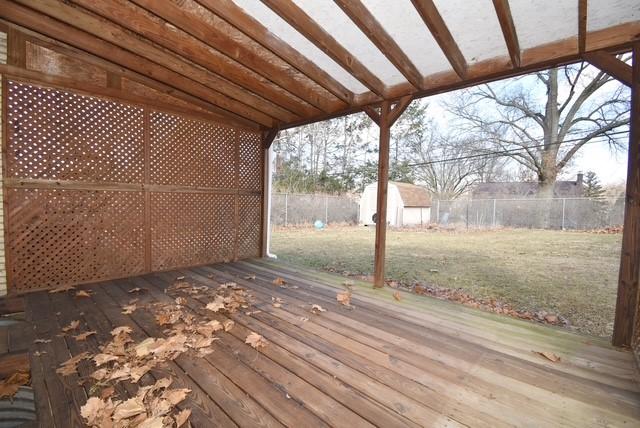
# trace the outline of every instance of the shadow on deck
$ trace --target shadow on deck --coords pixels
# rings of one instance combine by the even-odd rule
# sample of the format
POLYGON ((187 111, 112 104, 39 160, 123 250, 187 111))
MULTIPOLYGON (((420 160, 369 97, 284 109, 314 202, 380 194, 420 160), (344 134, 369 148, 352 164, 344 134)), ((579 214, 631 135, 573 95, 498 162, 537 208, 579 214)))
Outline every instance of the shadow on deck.
MULTIPOLYGON (((61 363, 84 351, 96 352, 115 326, 127 325, 133 329, 132 338, 137 342, 147 337, 163 337, 162 330, 147 311, 139 309, 128 315, 121 313, 133 287, 144 287, 149 291, 137 294, 139 306, 173 300, 164 291, 179 275, 192 284, 213 286, 233 280, 253 296, 253 308, 230 313, 207 315, 205 300, 189 299, 186 311, 223 321, 228 315, 236 324, 229 332, 218 332, 212 353, 202 358, 187 352, 165 366, 158 367, 139 381, 146 385, 169 374, 177 385, 193 390, 179 407, 192 409, 192 426, 385 426, 576 426, 633 426, 640 423, 640 380, 631 353, 612 348, 606 341, 488 313, 426 297, 404 294, 397 302, 389 290, 372 290, 370 284, 355 282, 352 310, 337 303, 335 294, 342 290, 343 277, 301 269, 266 259, 185 269, 78 287, 92 292, 89 298, 74 298, 72 293, 49 294, 42 291, 25 296, 27 320, 33 325, 33 338, 53 340, 49 343, 31 344, 30 359, 40 426, 81 426, 80 408, 92 392, 92 382, 78 383, 96 369, 88 360, 79 366, 78 375, 62 377, 55 372, 61 363), (61 328, 76 319, 97 333, 81 343, 60 334, 61 328), (258 351, 244 343, 249 332, 257 332, 270 342, 258 351), (544 351, 557 354, 562 360, 554 363, 537 354, 544 351), (309 312, 313 303, 328 310, 317 315, 309 312), (277 276, 286 280, 286 288, 272 284, 277 276), (282 298, 283 304, 275 308, 272 298, 282 298)), ((118 396, 135 394, 138 386, 124 381, 118 396)))

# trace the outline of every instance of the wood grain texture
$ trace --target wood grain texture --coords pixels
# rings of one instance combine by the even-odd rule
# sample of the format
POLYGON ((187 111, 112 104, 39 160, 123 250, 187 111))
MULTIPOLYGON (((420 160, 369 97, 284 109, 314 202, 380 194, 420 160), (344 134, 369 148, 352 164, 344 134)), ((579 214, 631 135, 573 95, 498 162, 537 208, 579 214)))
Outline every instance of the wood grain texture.
MULTIPOLYGON (((48 426, 74 426, 79 419, 78 408, 85 401, 91 385, 78 386, 77 377, 62 379, 53 370, 64 360, 83 351, 95 352, 114 326, 129 325, 134 341, 165 335, 150 311, 139 309, 126 316, 120 308, 129 302, 133 286, 147 290, 136 295, 138 308, 176 302, 164 291, 180 277, 194 286, 217 287, 232 280, 252 295, 252 307, 246 311, 214 313, 205 309, 208 298, 187 295, 182 310, 198 318, 236 322, 230 331, 217 333, 212 353, 203 358, 187 352, 139 381, 143 387, 160 377, 171 376, 175 385, 192 389, 183 407, 192 409, 192 426, 374 426, 397 427, 440 426, 506 427, 515 426, 635 426, 640 420, 640 388, 631 353, 614 349, 599 339, 484 312, 455 304, 404 293, 401 302, 393 299, 389 290, 376 290, 356 280, 351 310, 335 301, 344 277, 307 270, 263 258, 156 273, 82 288, 92 290, 90 298, 76 299, 70 294, 33 293, 25 296, 28 318, 38 338, 52 338, 52 343, 30 345, 36 397, 47 397, 37 402, 39 422, 48 426), (64 325, 75 318, 98 333, 83 343, 56 336, 64 325), (251 331, 260 334, 270 343, 257 351, 244 342, 251 331), (561 356, 561 362, 553 363, 531 351, 548 350, 561 356), (309 311, 312 303, 321 304, 327 311, 315 316, 309 311), (287 287, 274 287, 272 279, 279 276, 287 280, 287 287), (272 298, 282 298, 281 306, 274 307, 272 298), (32 356, 36 349, 48 354, 32 356)), ((120 399, 134 395, 138 386, 126 382, 117 386, 120 399)), ((79 374, 86 377, 93 368, 80 364, 79 374)))

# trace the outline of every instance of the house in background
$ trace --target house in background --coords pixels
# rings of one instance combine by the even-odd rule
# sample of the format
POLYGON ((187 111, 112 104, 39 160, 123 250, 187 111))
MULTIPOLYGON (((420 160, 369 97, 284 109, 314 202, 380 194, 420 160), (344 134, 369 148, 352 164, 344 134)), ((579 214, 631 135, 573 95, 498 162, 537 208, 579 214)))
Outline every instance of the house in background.
MULTIPOLYGON (((388 187, 387 212, 387 224, 397 227, 421 225, 430 223, 431 199, 430 194, 426 188, 408 183, 396 182, 390 181, 388 187)), ((361 196, 359 214, 359 222, 364 225, 374 225, 376 221, 377 182, 367 185, 361 196)))
MULTIPOLYGON (((540 187, 539 182, 490 182, 486 183, 480 183, 472 190, 472 199, 506 199, 529 198, 535 198, 538 194, 540 187)), ((584 196, 584 192, 583 173, 578 173, 575 181, 556 181, 553 191, 553 198, 578 198, 584 196)))

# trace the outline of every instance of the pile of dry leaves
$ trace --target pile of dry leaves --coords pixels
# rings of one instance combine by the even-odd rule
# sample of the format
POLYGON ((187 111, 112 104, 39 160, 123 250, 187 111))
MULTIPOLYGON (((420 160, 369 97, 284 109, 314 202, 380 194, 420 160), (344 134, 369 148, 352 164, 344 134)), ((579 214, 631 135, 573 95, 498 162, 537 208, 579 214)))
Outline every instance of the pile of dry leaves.
MULTIPOLYGON (((233 329, 233 321, 228 319, 223 322, 205 316, 197 315, 186 308, 190 297, 208 301, 206 309, 215 313, 223 311, 229 314, 249 307, 249 294, 234 283, 225 283, 217 287, 195 286, 181 278, 164 291, 174 299, 171 303, 153 303, 140 306, 135 298, 122 308, 123 314, 130 314, 142 308, 151 312, 157 324, 163 328, 164 338, 149 337, 137 342, 131 338, 132 330, 129 326, 121 326, 111 330, 111 341, 98 347, 100 351, 94 354, 84 352, 72 357, 57 369, 58 373, 65 376, 77 373, 78 364, 84 360, 92 361, 96 368, 90 375, 92 385, 90 389, 94 394, 81 409, 82 416, 90 427, 137 427, 148 428, 179 427, 187 421, 190 415, 190 409, 179 411, 175 407, 186 398, 190 390, 185 388, 169 389, 173 379, 167 378, 160 379, 153 385, 140 387, 136 396, 123 400, 114 399, 115 385, 126 380, 136 385, 142 377, 156 367, 171 360, 186 352, 191 352, 200 358, 213 352, 212 345, 217 338, 214 333, 233 329)), ((256 333, 250 333, 245 342, 256 348, 267 346, 267 341, 256 333)), ((62 329, 64 334, 70 335, 80 329, 80 321, 73 321, 62 329)), ((76 340, 81 341, 97 332, 88 331, 71 336, 76 340)), ((130 293, 144 293, 145 289, 135 288, 130 293)))

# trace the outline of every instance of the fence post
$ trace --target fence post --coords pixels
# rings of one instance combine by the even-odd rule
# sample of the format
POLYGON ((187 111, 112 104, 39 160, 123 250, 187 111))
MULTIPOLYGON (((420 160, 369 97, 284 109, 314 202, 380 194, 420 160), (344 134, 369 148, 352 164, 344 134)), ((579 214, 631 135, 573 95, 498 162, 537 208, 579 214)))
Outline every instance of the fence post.
POLYGON ((439 224, 439 220, 440 206, 440 200, 437 200, 437 204, 436 219, 436 224, 439 224))
POLYGON ((562 229, 564 232, 565 228, 565 212, 566 200, 564 197, 562 200, 562 229))
POLYGON ((329 224, 328 223, 328 195, 325 195, 325 225, 329 224))
POLYGON ((284 226, 286 227, 288 224, 288 193, 285 193, 285 210, 284 226))
POLYGON ((493 210, 492 225, 494 229, 496 226, 496 199, 493 199, 493 210))

